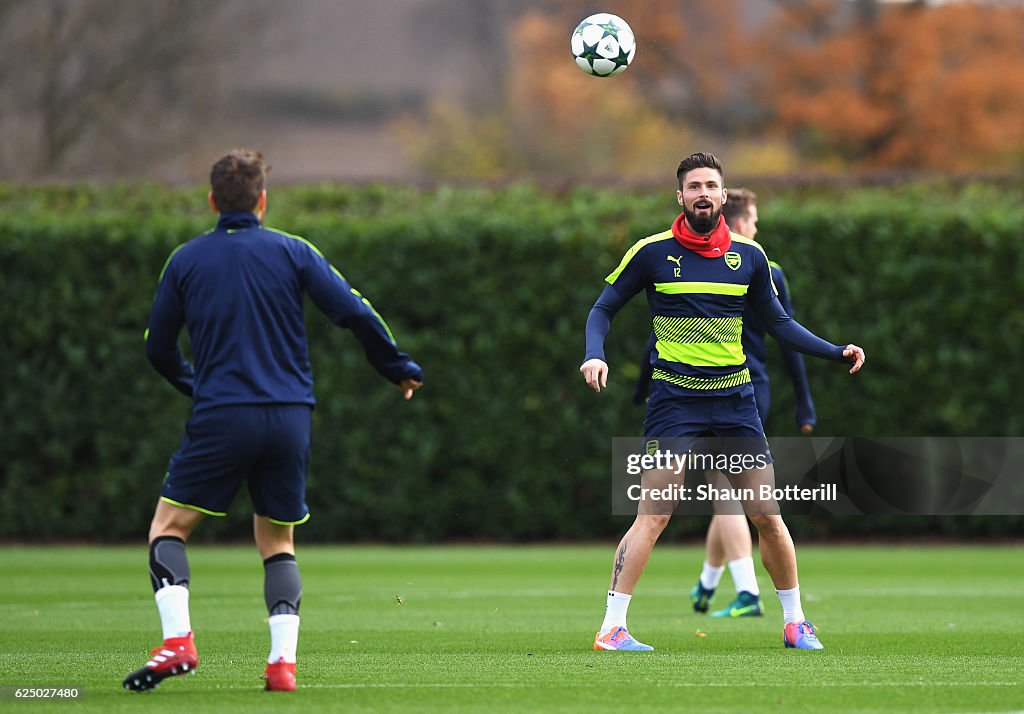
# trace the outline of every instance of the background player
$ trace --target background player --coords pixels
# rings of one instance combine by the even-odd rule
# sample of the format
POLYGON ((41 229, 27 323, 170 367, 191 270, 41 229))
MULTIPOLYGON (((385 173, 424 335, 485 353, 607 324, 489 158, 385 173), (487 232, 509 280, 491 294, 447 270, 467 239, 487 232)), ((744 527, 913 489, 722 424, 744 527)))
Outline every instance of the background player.
MULTIPOLYGON (((651 397, 647 404, 644 428, 648 449, 660 438, 692 439, 707 434, 757 444, 768 465, 744 473, 754 483, 774 482, 774 472, 756 407, 741 342, 743 307, 749 301, 773 336, 795 349, 823 358, 852 361, 851 374, 861 369, 865 352, 855 345, 837 346, 815 337, 786 314, 777 297, 766 255, 757 243, 729 231, 720 212, 727 195, 720 161, 710 154, 698 153, 683 159, 677 170, 677 200, 684 209, 670 230, 639 241, 626 254, 618 267, 606 279, 607 285, 589 315, 586 328, 587 354, 580 370, 589 386, 599 393, 607 384, 608 366, 604 359, 604 342, 615 314, 639 291, 646 291, 654 333, 657 338, 651 397)), ((594 649, 643 651, 654 649, 632 638, 625 623, 629 601, 657 540, 672 515, 659 504, 641 500, 635 521, 620 542, 614 559, 605 619, 595 638, 594 649)), ((804 649, 822 649, 812 624, 805 620, 800 601, 795 551, 788 531, 778 511, 760 510, 749 514, 760 534, 762 561, 773 580, 784 612, 784 645, 804 649)), ((648 471, 643 474, 645 485, 659 486, 674 475, 669 472, 648 471)))
POLYGON ((189 613, 190 570, 184 541, 206 515, 224 515, 238 489, 246 483, 254 506, 254 537, 264 565, 264 595, 269 614, 271 647, 265 672, 266 690, 294 690, 301 582, 294 549, 294 527, 310 518, 305 496, 314 393, 303 315, 304 293, 333 323, 351 330, 360 341, 371 364, 409 399, 424 380, 421 368, 398 349, 390 331, 376 311, 308 241, 261 225, 267 202, 265 183, 268 168, 259 152, 238 149, 221 158, 211 169, 209 204, 220 215, 215 229, 176 248, 163 267, 146 334, 146 354, 155 369, 194 402, 180 448, 172 455, 149 533, 150 575, 163 630, 163 644, 153 650, 149 661, 122 682, 127 689, 145 692, 167 677, 194 671, 198 661, 189 613), (182 327, 187 326, 195 362, 194 368, 181 353, 177 340, 182 327))
MULTIPOLYGON (((712 613, 712 617, 760 616, 763 611, 752 555, 752 541, 747 520, 743 515, 717 514, 711 518, 706 539, 706 558, 697 583, 691 591, 691 602, 695 611, 705 613, 727 563, 736 589, 736 598, 724 608, 712 613)), ((744 309, 742 340, 761 424, 766 425, 771 402, 771 393, 766 360, 765 329, 755 311, 748 307, 744 309)), ((802 434, 811 434, 816 423, 816 416, 802 355, 779 342, 784 368, 792 381, 796 407, 796 423, 802 434)), ((738 188, 729 191, 728 199, 723 205, 723 216, 732 231, 753 240, 758 233, 757 195, 748 189, 738 188)), ((778 290, 778 298, 787 314, 795 315, 785 274, 778 263, 769 260, 773 282, 778 290)))

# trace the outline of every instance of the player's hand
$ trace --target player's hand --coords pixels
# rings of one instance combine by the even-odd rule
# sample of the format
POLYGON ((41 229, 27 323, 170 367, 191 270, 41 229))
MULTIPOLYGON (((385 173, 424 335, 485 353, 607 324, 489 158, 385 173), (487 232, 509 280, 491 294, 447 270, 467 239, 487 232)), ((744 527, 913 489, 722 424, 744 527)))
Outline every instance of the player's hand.
POLYGON ((403 393, 403 398, 409 401, 412 397, 414 392, 423 386, 423 382, 415 380, 410 378, 411 379, 405 379, 395 385, 399 391, 403 393))
POLYGON ((594 358, 587 361, 581 365, 580 370, 589 386, 597 392, 606 387, 608 371, 608 365, 600 359, 594 358))
POLYGON ((850 374, 856 373, 863 365, 866 360, 866 354, 862 348, 853 344, 848 344, 843 352, 843 356, 854 364, 849 371, 850 374))
POLYGON ((811 434, 814 429, 814 425, 807 423, 800 425, 800 430, 802 434, 807 435, 811 434))

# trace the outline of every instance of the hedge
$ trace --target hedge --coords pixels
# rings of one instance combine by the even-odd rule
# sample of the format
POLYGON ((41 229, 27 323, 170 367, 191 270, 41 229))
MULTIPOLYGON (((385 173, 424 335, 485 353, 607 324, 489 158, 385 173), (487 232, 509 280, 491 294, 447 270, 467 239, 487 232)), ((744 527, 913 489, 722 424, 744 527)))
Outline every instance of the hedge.
MULTIPOLYGON (((672 191, 577 188, 556 192, 531 186, 414 188, 386 185, 355 187, 324 185, 273 189, 267 223, 309 238, 386 317, 401 346, 426 367, 426 386, 408 404, 368 366, 355 340, 310 308, 307 313, 318 400, 308 498, 313 514, 301 539, 394 541, 591 539, 617 537, 628 522, 610 516, 610 436, 637 435, 642 415, 629 399, 648 329, 642 298, 633 301, 616 320, 609 342, 610 388, 599 396, 586 389, 578 373, 586 315, 606 276, 633 241, 663 229, 677 212, 672 191)), ((149 186, 0 187, 0 337, 7 381, 0 404, 0 538, 116 540, 143 538, 169 455, 176 448, 190 404, 151 370, 143 355, 142 335, 160 267, 173 247, 212 225, 202 189, 149 186)), ((805 197, 789 192, 762 202, 759 238, 771 257, 785 266, 800 321, 832 342, 859 342, 869 353, 866 369, 852 379, 840 365, 807 359, 822 435, 1019 435, 1024 405, 1013 366, 1024 350, 1024 265, 1021 246, 1022 202, 985 187, 910 186, 805 197)), ((790 527, 805 536, 869 533, 1018 535, 1024 527, 1020 517, 825 519, 795 518, 790 527)), ((773 356, 772 434, 794 435, 790 390, 773 356)), ((251 526, 244 492, 228 517, 200 530, 199 538, 246 537, 251 526)), ((678 538, 699 533, 704 522, 682 518, 672 531, 678 538)))

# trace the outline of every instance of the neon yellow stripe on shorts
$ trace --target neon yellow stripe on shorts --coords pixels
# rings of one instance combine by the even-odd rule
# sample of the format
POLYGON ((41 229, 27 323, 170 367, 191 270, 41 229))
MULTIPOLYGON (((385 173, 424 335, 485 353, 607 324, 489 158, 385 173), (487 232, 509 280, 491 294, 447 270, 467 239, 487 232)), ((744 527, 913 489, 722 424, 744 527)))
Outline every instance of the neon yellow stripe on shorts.
POLYGON ((311 514, 307 513, 303 518, 297 521, 282 521, 267 517, 271 523, 284 526, 291 525, 300 525, 304 523, 309 520, 311 514))
POLYGON ((705 378, 673 374, 660 369, 655 369, 652 374, 653 379, 665 381, 684 388, 699 390, 708 390, 734 387, 751 381, 749 370, 745 368, 739 372, 719 377, 705 378))
POLYGON ((166 497, 161 496, 161 500, 172 505, 200 512, 208 515, 222 517, 227 515, 226 512, 216 512, 197 506, 178 502, 166 497))

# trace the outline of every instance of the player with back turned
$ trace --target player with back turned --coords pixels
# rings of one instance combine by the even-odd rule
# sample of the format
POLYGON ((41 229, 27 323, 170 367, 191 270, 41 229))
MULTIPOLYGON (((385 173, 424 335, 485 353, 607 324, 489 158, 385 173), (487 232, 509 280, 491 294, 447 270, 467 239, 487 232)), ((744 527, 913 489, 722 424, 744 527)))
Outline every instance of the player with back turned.
POLYGON ((264 675, 266 690, 294 691, 301 583, 295 555, 294 527, 310 517, 304 496, 309 457, 314 393, 303 314, 304 294, 336 325, 350 329, 362 345, 371 364, 409 399, 422 384, 423 369, 399 350, 389 328, 367 300, 305 239, 264 227, 266 166, 259 152, 238 149, 221 158, 211 169, 209 204, 220 215, 215 229, 178 247, 166 261, 160 277, 146 335, 146 354, 156 370, 194 402, 181 445, 171 458, 149 532, 149 571, 163 630, 163 644, 153 649, 146 665, 124 678, 125 689, 148 691, 168 677, 195 671, 198 661, 189 612, 190 570, 184 542, 205 515, 223 516, 241 485, 246 484, 254 506, 254 539, 264 566, 264 596, 269 615, 271 647, 264 675), (177 344, 182 326, 188 329, 195 365, 188 363, 177 344))
MULTIPOLYGON (((864 365, 864 351, 856 345, 837 346, 815 336, 792 319, 779 302, 766 254, 756 242, 730 232, 720 212, 727 196, 721 163, 713 155, 695 152, 678 165, 676 199, 684 210, 669 230, 636 242, 606 280, 607 284, 591 311, 586 324, 586 356, 580 370, 589 386, 599 393, 607 384, 608 370, 603 347, 614 315, 638 292, 646 291, 656 342, 652 387, 644 422, 644 437, 648 450, 667 439, 690 443, 706 434, 722 438, 723 449, 743 449, 727 456, 756 456, 758 466, 739 475, 746 483, 774 484, 771 456, 758 415, 741 340, 744 305, 753 306, 769 334, 792 349, 821 358, 852 363, 851 374, 864 365)), ((629 602, 656 542, 672 516, 664 502, 640 500, 636 519, 616 548, 604 621, 594 640, 594 649, 636 651, 654 649, 630 636, 625 619, 629 602)), ((759 532, 762 561, 775 586, 783 609, 785 647, 822 649, 813 625, 805 620, 800 600, 796 555, 792 540, 775 503, 743 504, 759 532)), ((642 474, 643 486, 656 488, 677 477, 671 472, 652 470, 642 474)))

